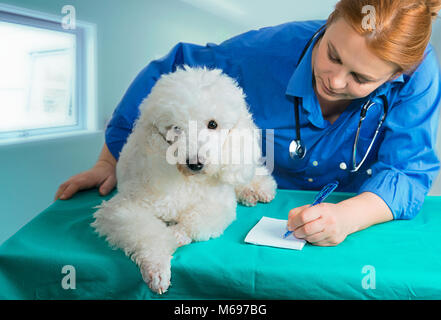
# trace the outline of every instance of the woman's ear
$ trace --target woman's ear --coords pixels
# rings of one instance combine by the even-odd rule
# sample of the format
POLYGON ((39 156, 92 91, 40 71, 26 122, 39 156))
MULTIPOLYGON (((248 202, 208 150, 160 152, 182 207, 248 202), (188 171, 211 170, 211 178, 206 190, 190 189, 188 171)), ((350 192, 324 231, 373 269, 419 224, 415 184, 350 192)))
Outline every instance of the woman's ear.
POLYGON ((222 147, 220 175, 221 180, 227 183, 234 185, 248 184, 253 178, 256 172, 256 168, 261 160, 261 138, 260 131, 253 122, 251 114, 247 111, 241 117, 236 124, 230 131, 222 147))

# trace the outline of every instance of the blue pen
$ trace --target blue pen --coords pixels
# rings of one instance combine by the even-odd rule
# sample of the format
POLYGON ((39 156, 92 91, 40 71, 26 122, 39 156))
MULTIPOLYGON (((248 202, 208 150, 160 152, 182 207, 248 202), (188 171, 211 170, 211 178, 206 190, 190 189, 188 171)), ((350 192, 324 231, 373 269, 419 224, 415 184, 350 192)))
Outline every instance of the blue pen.
MULTIPOLYGON (((337 188, 339 183, 336 181, 331 183, 330 183, 325 186, 324 187, 316 196, 313 202, 310 207, 314 206, 322 202, 337 188)), ((289 236, 289 235, 293 233, 293 231, 288 231, 284 234, 283 238, 285 238, 289 236)))

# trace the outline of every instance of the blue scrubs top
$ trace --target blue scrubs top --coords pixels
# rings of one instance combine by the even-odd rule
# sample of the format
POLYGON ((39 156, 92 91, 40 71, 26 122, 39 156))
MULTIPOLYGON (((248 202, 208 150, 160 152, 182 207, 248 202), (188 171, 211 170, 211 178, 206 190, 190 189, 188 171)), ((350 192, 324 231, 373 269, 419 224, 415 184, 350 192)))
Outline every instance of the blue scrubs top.
POLYGON ((106 130, 106 145, 117 160, 139 113, 139 105, 162 74, 173 72, 179 65, 202 66, 222 69, 224 73, 236 79, 246 94, 249 107, 256 125, 263 130, 262 151, 266 155, 266 129, 274 129, 274 168, 272 173, 280 189, 318 190, 331 181, 338 180, 340 184, 337 191, 360 193, 369 191, 381 197, 390 208, 395 219, 411 219, 418 213, 440 167, 435 148, 441 97, 440 67, 430 44, 427 48, 424 60, 411 76, 405 75, 384 84, 365 98, 354 100, 332 125, 323 118, 319 103, 313 90, 311 62, 312 44, 297 68, 299 56, 310 38, 326 21, 292 22, 247 32, 219 44, 209 43, 205 46, 183 43, 178 43, 166 56, 147 65, 134 80, 115 110, 106 130), (367 159, 358 172, 352 173, 352 150, 360 116, 361 105, 369 98, 377 104, 370 108, 363 123, 358 145, 357 160, 358 164, 372 138, 383 112, 381 94, 385 94, 389 103, 389 113, 367 159), (303 160, 292 160, 289 155, 289 144, 295 137, 294 96, 301 97, 300 112, 300 122, 302 139, 308 150, 303 160))

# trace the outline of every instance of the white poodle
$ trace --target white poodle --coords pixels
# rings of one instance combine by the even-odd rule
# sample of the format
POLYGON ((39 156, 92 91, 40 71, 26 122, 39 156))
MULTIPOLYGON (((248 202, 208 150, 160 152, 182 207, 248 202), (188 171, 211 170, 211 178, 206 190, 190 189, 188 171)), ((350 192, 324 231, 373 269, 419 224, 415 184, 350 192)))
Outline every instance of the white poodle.
POLYGON ((276 182, 261 163, 260 134, 246 105, 244 93, 234 80, 216 69, 184 67, 159 79, 148 96, 140 106, 140 115, 134 126, 133 130, 122 150, 117 166, 118 193, 111 199, 102 203, 94 215, 95 221, 90 225, 113 246, 121 248, 139 266, 144 280, 154 292, 164 293, 170 285, 172 255, 178 247, 194 241, 201 241, 220 236, 235 218, 237 201, 249 206, 255 205, 257 201, 268 202, 275 198, 276 182))

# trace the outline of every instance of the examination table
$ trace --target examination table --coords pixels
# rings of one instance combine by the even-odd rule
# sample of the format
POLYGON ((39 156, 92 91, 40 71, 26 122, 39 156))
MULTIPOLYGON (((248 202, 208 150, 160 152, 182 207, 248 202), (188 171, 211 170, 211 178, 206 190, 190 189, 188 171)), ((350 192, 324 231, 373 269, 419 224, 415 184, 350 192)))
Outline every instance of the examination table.
MULTIPOLYGON (((316 192, 285 190, 278 190, 276 198, 273 202, 250 207, 238 205, 236 221, 228 227, 221 237, 204 242, 193 243, 178 249, 172 258, 172 285, 164 295, 153 294, 143 281, 137 266, 120 250, 112 250, 104 239, 99 237, 90 226, 95 206, 115 195, 116 190, 104 197, 100 196, 97 189, 77 193, 71 200, 56 201, 4 243, 0 248, 0 299, 7 299, 441 299, 441 197, 428 196, 420 213, 412 220, 393 221, 377 225, 348 236, 342 243, 334 247, 319 247, 307 243, 301 251, 252 245, 243 242, 246 235, 262 216, 286 219, 290 209, 312 202, 316 192)), ((352 195, 344 193, 334 193, 328 198, 328 202, 339 202, 352 195)))

